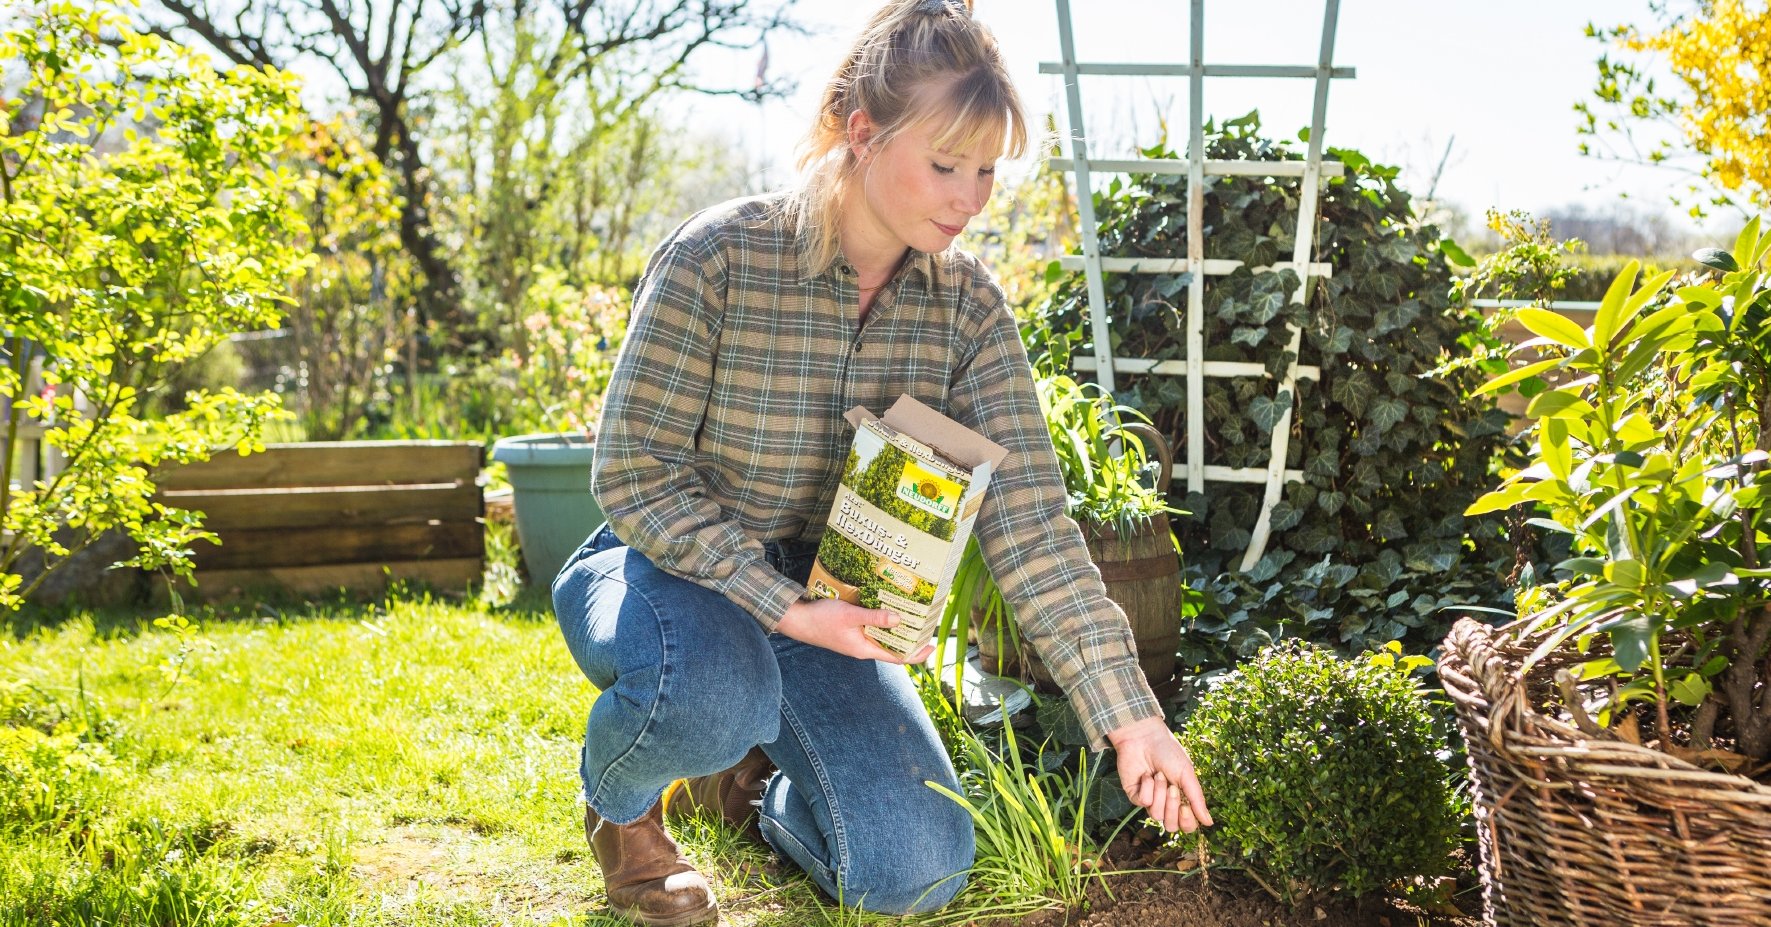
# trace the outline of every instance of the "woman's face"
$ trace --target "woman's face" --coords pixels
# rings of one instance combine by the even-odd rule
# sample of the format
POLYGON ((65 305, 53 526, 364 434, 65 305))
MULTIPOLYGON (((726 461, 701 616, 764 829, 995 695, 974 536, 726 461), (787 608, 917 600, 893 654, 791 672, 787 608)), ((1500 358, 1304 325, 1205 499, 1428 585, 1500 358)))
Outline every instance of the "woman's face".
POLYGON ((931 254, 945 250, 973 217, 983 210, 993 191, 995 167, 999 146, 990 145, 988 140, 972 151, 946 151, 935 148, 932 138, 944 120, 930 119, 895 136, 884 146, 868 146, 857 176, 864 194, 859 200, 872 235, 881 246, 907 247, 931 254))

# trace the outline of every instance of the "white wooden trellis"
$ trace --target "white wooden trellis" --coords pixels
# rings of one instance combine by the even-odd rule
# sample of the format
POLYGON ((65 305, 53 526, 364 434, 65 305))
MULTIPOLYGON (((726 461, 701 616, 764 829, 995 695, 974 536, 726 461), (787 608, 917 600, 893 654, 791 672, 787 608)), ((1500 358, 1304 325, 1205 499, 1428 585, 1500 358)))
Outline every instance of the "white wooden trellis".
POLYGON ((1316 66, 1205 65, 1203 40, 1204 0, 1191 0, 1190 59, 1189 65, 1078 63, 1068 0, 1056 0, 1062 61, 1041 63, 1040 72, 1064 75, 1072 156, 1052 159, 1053 167, 1075 173, 1082 254, 1061 258, 1064 269, 1085 271, 1095 357, 1074 359, 1078 370, 1093 370, 1100 385, 1113 391, 1116 371, 1187 377, 1187 460, 1175 465, 1175 475, 1185 474, 1188 492, 1202 492, 1206 481, 1265 483, 1263 504, 1240 567, 1248 571, 1261 559, 1271 531, 1271 515, 1286 482, 1303 479, 1301 471, 1285 469, 1298 378, 1320 379, 1319 368, 1297 364, 1301 331, 1290 325, 1288 350, 1292 357, 1274 395, 1292 399, 1272 430, 1269 464, 1263 468, 1235 468, 1207 465, 1204 458, 1204 377, 1268 377, 1262 364, 1204 361, 1204 277, 1232 273, 1242 261, 1205 259, 1203 235, 1204 178, 1209 175, 1301 177, 1301 193, 1292 262, 1251 269, 1258 272, 1291 268, 1301 279, 1292 302, 1305 301, 1313 278, 1331 276, 1330 265, 1310 262, 1321 179, 1345 174, 1343 164, 1322 162, 1325 113, 1330 79, 1355 77, 1354 68, 1332 66, 1339 0, 1327 0, 1319 56, 1316 66), (1303 162, 1211 161, 1204 158, 1203 81, 1207 77, 1285 77, 1314 79, 1315 88, 1307 155, 1303 162), (1114 160, 1089 158, 1078 77, 1082 75, 1185 76, 1190 82, 1190 130, 1188 158, 1114 160), (1185 174, 1188 178, 1187 258, 1177 259, 1101 256, 1091 177, 1095 173, 1185 174), (1107 321, 1103 273, 1164 274, 1189 271, 1186 360, 1174 361, 1113 357, 1107 321))

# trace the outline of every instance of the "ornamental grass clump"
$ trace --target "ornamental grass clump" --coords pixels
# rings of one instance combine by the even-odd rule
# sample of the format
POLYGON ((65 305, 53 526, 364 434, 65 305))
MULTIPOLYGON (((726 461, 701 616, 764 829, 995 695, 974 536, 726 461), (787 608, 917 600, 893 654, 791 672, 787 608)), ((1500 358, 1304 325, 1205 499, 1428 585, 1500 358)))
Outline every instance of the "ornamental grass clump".
POLYGON ((1194 760, 1217 825, 1205 835, 1219 859, 1245 869, 1276 896, 1292 904, 1331 894, 1359 898, 1407 877, 1443 872, 1458 832, 1456 808, 1426 703, 1409 680, 1406 661, 1346 659, 1294 641, 1271 647, 1227 677, 1202 698, 1182 737, 1194 760))
POLYGON ((931 781, 924 784, 961 805, 974 820, 977 848, 969 880, 982 897, 988 916, 1015 916, 1046 908, 1075 907, 1086 903, 1089 884, 1106 878, 1100 867, 1104 848, 1133 818, 1126 813, 1100 842, 1093 839, 1086 825, 1088 801, 1101 768, 1091 768, 1085 753, 1075 773, 1061 766, 1049 769, 1026 760, 1012 726, 1004 726, 995 747, 965 727, 957 729, 958 763, 963 795, 931 781))

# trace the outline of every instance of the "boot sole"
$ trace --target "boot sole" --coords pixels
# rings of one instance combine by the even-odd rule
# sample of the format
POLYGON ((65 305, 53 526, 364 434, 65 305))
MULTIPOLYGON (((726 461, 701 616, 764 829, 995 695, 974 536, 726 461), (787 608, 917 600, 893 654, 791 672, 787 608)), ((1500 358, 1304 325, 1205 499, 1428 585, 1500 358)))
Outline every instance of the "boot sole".
POLYGON ((647 927, 686 927, 690 925, 714 923, 718 917, 718 906, 716 902, 701 910, 688 912, 670 917, 658 918, 651 918, 634 909, 625 909, 611 904, 610 909, 619 916, 647 927))

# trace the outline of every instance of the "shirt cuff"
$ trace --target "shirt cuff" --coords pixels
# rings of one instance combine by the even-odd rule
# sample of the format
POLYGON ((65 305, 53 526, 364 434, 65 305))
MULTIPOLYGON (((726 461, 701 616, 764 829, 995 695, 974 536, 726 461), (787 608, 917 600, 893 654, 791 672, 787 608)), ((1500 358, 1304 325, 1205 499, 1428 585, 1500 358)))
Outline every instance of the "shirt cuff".
POLYGON ((1152 717, 1163 718, 1164 714, 1136 659, 1132 658, 1097 669, 1091 669, 1069 694, 1092 750, 1098 752, 1112 747, 1107 734, 1127 724, 1152 717))
POLYGON ((729 599, 750 613, 766 631, 772 632, 780 622, 789 606, 808 595, 804 586, 786 577, 762 560, 743 565, 728 581, 722 591, 729 599))

